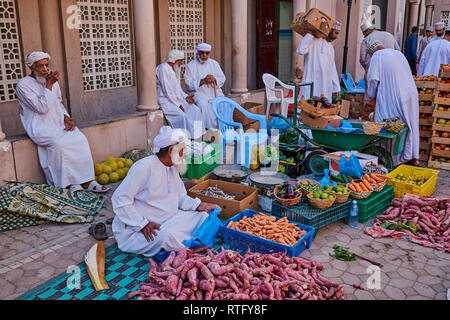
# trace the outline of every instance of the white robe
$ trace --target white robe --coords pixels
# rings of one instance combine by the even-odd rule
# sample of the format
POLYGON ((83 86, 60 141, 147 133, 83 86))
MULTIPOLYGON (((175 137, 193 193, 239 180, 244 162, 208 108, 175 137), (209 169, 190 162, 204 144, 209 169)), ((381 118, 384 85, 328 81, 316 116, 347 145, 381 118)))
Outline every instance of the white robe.
POLYGON ((215 97, 214 87, 211 83, 208 88, 206 84, 200 87, 200 81, 210 74, 214 76, 216 80, 216 89, 217 97, 224 96, 222 88, 226 80, 226 78, 218 62, 210 58, 203 64, 199 62, 197 58, 187 64, 185 71, 184 78, 187 90, 195 95, 195 102, 200 108, 202 112, 205 128, 215 130, 218 128, 217 119, 212 109, 212 101, 215 97))
POLYGON ((369 70, 367 76, 368 81, 367 86, 367 92, 370 99, 376 96, 376 105, 375 122, 377 122, 397 116, 408 126, 408 130, 403 151, 397 159, 398 163, 402 163, 414 159, 419 159, 419 105, 418 94, 408 62, 402 52, 391 49, 384 49, 374 53, 371 59, 369 70))
POLYGON ((157 92, 158 102, 167 120, 172 128, 178 128, 186 130, 186 132, 191 139, 196 139, 201 137, 205 132, 204 126, 202 122, 202 115, 200 109, 194 104, 189 104, 186 100, 187 95, 183 90, 173 68, 165 61, 156 68, 157 92), (183 106, 184 112, 178 107, 183 106))
MULTIPOLYGON (((341 90, 335 62, 335 54, 334 49, 330 42, 324 39, 315 37, 308 33, 303 38, 297 49, 297 53, 300 55, 305 55, 305 61, 303 78, 302 82, 314 82, 314 86, 313 95, 319 97, 323 94, 331 103, 332 99, 332 94, 341 90)), ((303 86, 300 91, 305 100, 310 98, 310 86, 303 86)))
POLYGON ((424 37, 420 40, 417 54, 417 55, 419 62, 422 56, 423 52, 427 46, 432 40, 432 37, 424 37))
POLYGON ((157 254, 162 249, 169 251, 178 251, 184 247, 183 241, 191 239, 195 231, 209 215, 205 212, 195 211, 201 202, 198 198, 194 199, 188 196, 184 185, 175 167, 167 167, 153 154, 136 162, 130 169, 126 177, 114 193, 111 199, 115 217, 113 221, 112 228, 118 246, 122 251, 150 256, 157 254), (161 227, 153 241, 148 242, 140 230, 150 222, 159 223, 161 227))
POLYGON ((418 76, 429 75, 433 75, 438 76, 441 64, 450 64, 450 41, 446 40, 437 40, 429 43, 426 48, 422 54, 422 58, 419 64, 418 76))
POLYGON ((64 115, 69 116, 62 103, 61 92, 58 83, 54 84, 51 91, 32 77, 26 76, 17 83, 16 91, 20 105, 20 117, 27 134, 38 147, 39 160, 48 184, 63 188, 72 185, 85 183, 95 179, 94 165, 88 141, 82 132, 77 128, 73 131, 64 131, 64 115))

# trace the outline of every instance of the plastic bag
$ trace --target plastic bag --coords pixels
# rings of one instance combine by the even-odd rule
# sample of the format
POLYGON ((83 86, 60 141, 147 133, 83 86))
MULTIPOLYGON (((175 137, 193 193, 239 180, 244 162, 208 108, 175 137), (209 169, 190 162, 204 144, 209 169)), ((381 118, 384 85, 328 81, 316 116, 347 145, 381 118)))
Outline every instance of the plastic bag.
POLYGON ((276 117, 272 117, 267 126, 269 134, 271 134, 271 130, 279 130, 279 134, 281 134, 285 132, 288 128, 290 128, 289 124, 280 118, 276 117))
POLYGON ((348 176, 350 176, 354 178, 359 179, 364 173, 360 163, 358 159, 355 155, 351 155, 349 160, 347 160, 345 156, 340 157, 339 168, 339 172, 348 176))
POLYGON ((198 246, 198 243, 195 243, 195 240, 198 240, 205 245, 211 248, 214 244, 215 239, 219 231, 219 229, 222 224, 221 220, 218 217, 220 210, 217 206, 209 215, 194 233, 193 239, 189 245, 192 249, 192 245, 198 246))
POLYGON ((333 186, 337 185, 337 183, 328 179, 330 173, 328 168, 324 170, 325 176, 318 182, 323 186, 328 186, 326 185, 333 186))

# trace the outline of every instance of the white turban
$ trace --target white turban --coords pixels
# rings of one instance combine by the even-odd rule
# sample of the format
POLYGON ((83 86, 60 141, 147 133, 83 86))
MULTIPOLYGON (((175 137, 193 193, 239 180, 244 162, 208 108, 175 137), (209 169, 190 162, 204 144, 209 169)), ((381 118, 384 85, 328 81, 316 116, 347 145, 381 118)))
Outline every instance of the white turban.
POLYGON ((47 59, 50 61, 51 58, 49 54, 48 53, 36 51, 29 54, 26 58, 26 65, 31 68, 35 62, 36 62, 43 59, 47 59))
POLYGON ((364 32, 369 29, 375 29, 375 26, 371 24, 366 20, 360 25, 360 27, 362 32, 364 32))
POLYGON ((159 133, 155 138, 153 144, 153 151, 156 155, 161 149, 174 145, 187 141, 187 137, 182 129, 173 129, 169 126, 162 126, 159 133))
POLYGON ((380 40, 376 40, 374 41, 368 45, 367 50, 367 51, 369 54, 373 54, 373 53, 378 47, 383 46, 382 42, 378 41, 380 40))
POLYGON ((431 26, 430 26, 425 29, 427 30, 425 31, 430 32, 428 31, 433 32, 434 30, 435 29, 431 26))
POLYGON ((202 43, 198 45, 197 46, 195 49, 195 54, 199 54, 197 53, 200 51, 210 52, 212 48, 211 45, 210 45, 206 43, 202 43))
POLYGON ((173 63, 179 60, 183 60, 184 58, 184 52, 179 50, 172 50, 168 52, 167 57, 167 62, 173 63))
POLYGON ((339 21, 335 21, 332 27, 332 29, 337 30, 339 30, 340 32, 342 25, 339 21))
POLYGON ((437 22, 435 25, 435 30, 440 30, 445 28, 445 23, 441 21, 442 22, 437 22))

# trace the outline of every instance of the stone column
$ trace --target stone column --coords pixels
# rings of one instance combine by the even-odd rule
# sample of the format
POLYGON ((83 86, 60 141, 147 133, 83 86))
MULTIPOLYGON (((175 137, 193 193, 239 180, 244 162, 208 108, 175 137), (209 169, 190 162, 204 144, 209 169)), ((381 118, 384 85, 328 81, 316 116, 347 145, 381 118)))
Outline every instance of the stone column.
POLYGON ((420 0, 410 0, 409 17, 409 26, 407 31, 407 35, 409 35, 413 26, 418 26, 418 22, 419 10, 420 0))
POLYGON ((434 1, 432 0, 427 0, 425 3, 426 7, 425 20, 425 27, 428 27, 432 25, 432 14, 434 5, 434 1))
POLYGON ((136 59, 137 86, 138 96, 138 105, 137 109, 140 111, 155 111, 160 109, 157 102, 156 83, 156 53, 155 33, 154 4, 154 0, 133 0, 134 18, 135 37, 136 59))
MULTIPOLYGON (((292 36, 292 54, 291 67, 292 71, 291 78, 291 82, 298 81, 296 71, 298 69, 304 69, 304 57, 299 55, 297 52, 297 49, 300 44, 302 39, 301 35, 293 31, 292 36)), ((302 12, 306 12, 305 0, 293 0, 293 20, 297 14, 302 12)))
POLYGON ((231 0, 231 9, 232 31, 232 83, 231 94, 243 94, 248 93, 247 82, 247 10, 248 4, 247 0, 231 0))
POLYGON ((6 136, 2 129, 1 120, 0 118, 0 142, 4 140, 5 140, 6 136))

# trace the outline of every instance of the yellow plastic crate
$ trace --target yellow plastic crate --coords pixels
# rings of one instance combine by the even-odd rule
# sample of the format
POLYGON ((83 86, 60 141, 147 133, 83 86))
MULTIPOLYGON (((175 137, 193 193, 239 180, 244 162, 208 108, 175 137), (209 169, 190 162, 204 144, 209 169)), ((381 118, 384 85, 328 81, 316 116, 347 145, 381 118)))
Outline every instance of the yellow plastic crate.
POLYGON ((405 165, 401 165, 387 175, 394 179, 398 174, 402 173, 406 176, 415 176, 428 178, 427 182, 421 186, 416 186, 405 183, 395 181, 391 180, 387 180, 387 184, 394 187, 394 197, 398 198, 402 197, 406 194, 414 194, 420 196, 429 196, 434 193, 439 172, 439 170, 433 170, 431 169, 405 165))

